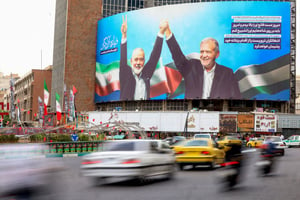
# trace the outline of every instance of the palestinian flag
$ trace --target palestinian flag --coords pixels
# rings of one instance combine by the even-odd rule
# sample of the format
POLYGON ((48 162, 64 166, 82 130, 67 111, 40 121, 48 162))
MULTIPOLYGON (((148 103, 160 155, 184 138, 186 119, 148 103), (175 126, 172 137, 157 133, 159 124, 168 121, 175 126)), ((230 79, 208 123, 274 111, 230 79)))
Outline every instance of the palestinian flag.
POLYGON ((49 100, 49 93, 46 83, 45 79, 44 81, 44 115, 47 115, 47 107, 49 100))
POLYGON ((150 81, 150 98, 152 98, 165 94, 169 94, 167 95, 173 94, 176 90, 182 79, 182 77, 178 70, 175 69, 168 66, 164 66, 161 59, 160 59, 155 71, 150 81))
POLYGON ((290 90, 290 54, 288 54, 263 64, 244 66, 240 67, 235 73, 235 77, 236 77, 239 83, 240 90, 243 98, 248 99, 252 99, 256 98, 256 95, 262 94, 266 94, 271 95, 276 94, 285 90, 290 90))
POLYGON ((56 107, 57 117, 57 121, 60 121, 61 119, 61 111, 62 113, 61 106, 59 100, 60 100, 60 96, 56 93, 56 107))

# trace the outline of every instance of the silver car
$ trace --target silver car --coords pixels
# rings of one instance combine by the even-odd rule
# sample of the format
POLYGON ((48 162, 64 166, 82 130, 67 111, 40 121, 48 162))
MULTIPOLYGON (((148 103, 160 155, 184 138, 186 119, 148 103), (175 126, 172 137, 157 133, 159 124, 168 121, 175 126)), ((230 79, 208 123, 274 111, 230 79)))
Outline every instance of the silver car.
POLYGON ((175 169, 175 156, 173 151, 167 143, 160 140, 117 140, 113 141, 109 141, 104 144, 103 151, 99 152, 94 152, 83 157, 81 165, 81 175, 93 178, 96 185, 100 184, 131 179, 135 179, 143 182, 150 177, 163 175, 170 178, 174 175, 175 169))

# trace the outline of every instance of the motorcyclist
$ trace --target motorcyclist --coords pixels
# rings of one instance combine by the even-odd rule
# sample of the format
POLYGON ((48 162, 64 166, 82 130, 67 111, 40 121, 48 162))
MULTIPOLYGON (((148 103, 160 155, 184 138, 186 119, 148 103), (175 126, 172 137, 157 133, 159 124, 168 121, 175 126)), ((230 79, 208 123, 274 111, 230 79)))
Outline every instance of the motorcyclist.
POLYGON ((230 188, 239 183, 240 179, 242 163, 243 157, 241 149, 242 149, 242 145, 240 144, 227 144, 226 146, 231 148, 226 152, 225 157, 225 163, 224 163, 220 165, 224 167, 222 172, 226 172, 221 175, 221 180, 222 182, 227 184, 226 186, 230 188))
POLYGON ((273 142, 271 138, 267 138, 265 143, 262 146, 262 150, 261 154, 264 155, 268 156, 269 157, 274 157, 275 155, 276 148, 274 143, 273 142))
POLYGON ((272 138, 267 138, 265 143, 261 146, 261 157, 263 161, 267 161, 269 163, 262 165, 263 166, 259 169, 263 170, 261 172, 265 175, 273 171, 273 170, 275 163, 275 159, 274 159, 276 152, 276 147, 272 140, 272 138))
POLYGON ((240 163, 242 162, 242 151, 241 153, 242 145, 240 144, 228 144, 227 146, 231 147, 230 148, 226 153, 225 157, 225 161, 228 162, 236 161, 240 163))

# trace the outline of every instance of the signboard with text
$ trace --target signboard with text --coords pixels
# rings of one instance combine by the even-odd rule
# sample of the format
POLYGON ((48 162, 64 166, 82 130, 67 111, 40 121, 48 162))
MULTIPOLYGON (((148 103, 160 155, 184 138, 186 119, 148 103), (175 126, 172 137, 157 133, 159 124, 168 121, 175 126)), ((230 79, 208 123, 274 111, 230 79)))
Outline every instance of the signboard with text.
POLYGON ((233 75, 232 79, 237 85, 238 95, 231 96, 226 93, 222 94, 222 90, 215 90, 218 86, 213 85, 210 99, 245 99, 290 101, 290 29, 291 25, 290 18, 290 2, 252 1, 232 1, 228 2, 206 2, 169 5, 137 10, 118 14, 98 20, 97 43, 95 103, 101 102, 146 99, 153 100, 176 99, 199 99, 206 98, 202 92, 194 93, 202 90, 202 84, 201 77, 203 77, 202 62, 200 65, 200 43, 204 38, 211 37, 217 40, 219 44, 220 53, 216 60, 217 64, 215 74, 222 87, 226 88, 230 82, 218 72, 221 65, 230 70, 233 75), (144 63, 139 68, 141 74, 135 76, 130 70, 134 64, 131 59, 133 51, 138 47, 142 48, 145 54, 144 63), (163 19, 167 20, 172 33, 168 41, 164 38, 158 38, 159 26, 163 19), (183 56, 177 56, 172 50, 174 41, 177 42, 183 56), (122 40, 121 27, 125 22, 127 26, 126 40, 122 40), (137 76, 141 76, 142 83, 136 84, 137 76), (185 62, 178 62, 172 59, 180 57, 185 62), (220 83, 223 78, 226 84, 220 83), (185 63, 182 67, 177 63, 185 63))
POLYGON ((272 114, 255 114, 255 131, 260 132, 276 132, 277 128, 276 127, 276 123, 277 119, 276 115, 272 114))
POLYGON ((237 117, 237 127, 238 131, 243 132, 252 132, 254 129, 254 115, 252 114, 238 114, 237 117))

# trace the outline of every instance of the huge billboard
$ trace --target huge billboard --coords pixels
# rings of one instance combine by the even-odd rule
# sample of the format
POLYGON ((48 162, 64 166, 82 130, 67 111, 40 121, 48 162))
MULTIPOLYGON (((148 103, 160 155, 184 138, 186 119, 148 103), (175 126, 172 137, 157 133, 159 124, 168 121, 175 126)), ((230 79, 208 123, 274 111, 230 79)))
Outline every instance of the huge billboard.
POLYGON ((156 7, 127 12, 104 18, 98 21, 96 69, 96 80, 95 103, 101 102, 131 100, 197 99, 241 99, 274 100, 289 101, 290 95, 290 2, 265 2, 245 1, 243 2, 207 2, 182 4, 156 7), (201 46, 200 41, 204 41, 201 46))

